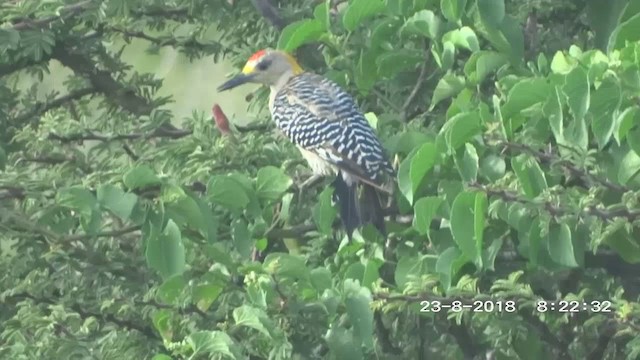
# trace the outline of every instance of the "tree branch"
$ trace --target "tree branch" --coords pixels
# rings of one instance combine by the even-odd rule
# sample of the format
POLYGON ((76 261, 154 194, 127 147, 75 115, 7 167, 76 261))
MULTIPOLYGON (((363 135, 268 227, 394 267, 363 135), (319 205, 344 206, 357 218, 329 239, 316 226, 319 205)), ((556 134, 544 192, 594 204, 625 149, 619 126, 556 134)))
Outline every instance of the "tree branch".
POLYGON ((137 116, 149 115, 154 107, 144 98, 135 93, 134 89, 129 89, 115 80, 108 71, 97 69, 94 62, 88 57, 75 53, 68 47, 60 46, 56 46, 52 53, 53 57, 72 70, 77 74, 86 77, 96 91, 104 94, 106 99, 113 104, 120 107, 137 116))
POLYGON ((65 19, 74 16, 83 11, 88 9, 94 1, 92 0, 85 0, 77 3, 64 6, 56 12, 60 15, 46 17, 44 18, 32 20, 30 19, 25 19, 13 25, 12 29, 17 30, 24 30, 28 29, 41 28, 55 21, 65 19))
MULTIPOLYGON (((137 324, 129 320, 121 319, 112 314, 107 314, 89 311, 84 309, 77 303, 74 303, 66 306, 67 307, 80 315, 84 319, 91 317, 102 320, 104 322, 110 322, 124 329, 130 330, 134 330, 144 335, 150 339, 157 341, 162 339, 149 327, 137 324)), ((43 298, 25 292, 12 295, 6 297, 7 300, 13 300, 15 307, 18 302, 28 299, 38 304, 55 305, 64 305, 60 298, 55 299, 43 298)))
POLYGON ((32 118, 43 115, 45 113, 51 110, 62 106, 67 103, 72 101, 77 100, 83 97, 97 92, 95 88, 89 87, 73 91, 66 95, 62 96, 50 101, 43 103, 36 103, 31 110, 18 115, 14 119, 15 122, 21 123, 32 118))
POLYGON ((528 145, 517 143, 504 141, 500 141, 497 145, 505 148, 514 150, 529 154, 541 162, 549 165, 550 166, 556 165, 561 167, 567 171, 570 175, 583 180, 587 183, 587 186, 591 186, 591 184, 599 184, 611 190, 618 192, 627 192, 631 190, 625 186, 614 183, 606 179, 599 178, 589 173, 585 170, 576 166, 576 165, 565 159, 560 158, 559 156, 549 152, 544 152, 534 149, 528 145))
POLYGON ((611 222, 617 218, 625 218, 628 222, 633 222, 640 219, 640 210, 631 210, 625 207, 611 210, 607 210, 594 206, 590 206, 585 209, 576 211, 555 204, 550 201, 536 202, 525 198, 516 193, 503 189, 497 189, 488 187, 478 183, 472 183, 468 185, 474 189, 484 192, 489 196, 494 196, 499 198, 506 202, 513 203, 519 203, 540 208, 554 217, 558 217, 566 215, 572 215, 580 217, 594 216, 602 221, 611 222))
POLYGON ((286 27, 288 23, 280 15, 278 9, 268 0, 252 0, 252 3, 256 9, 259 14, 264 18, 273 26, 280 31, 286 27))

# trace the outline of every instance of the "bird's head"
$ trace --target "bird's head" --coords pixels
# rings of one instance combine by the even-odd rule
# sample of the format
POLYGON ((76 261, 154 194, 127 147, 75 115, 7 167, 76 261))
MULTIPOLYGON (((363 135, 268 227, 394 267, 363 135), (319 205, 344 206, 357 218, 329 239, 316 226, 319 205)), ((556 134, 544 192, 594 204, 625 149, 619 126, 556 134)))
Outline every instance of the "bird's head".
POLYGON ((258 51, 250 57, 243 68, 241 73, 237 75, 218 87, 218 91, 225 91, 246 83, 257 83, 270 86, 276 84, 283 75, 290 74, 297 74, 303 71, 297 62, 294 57, 283 51, 266 49, 258 51))

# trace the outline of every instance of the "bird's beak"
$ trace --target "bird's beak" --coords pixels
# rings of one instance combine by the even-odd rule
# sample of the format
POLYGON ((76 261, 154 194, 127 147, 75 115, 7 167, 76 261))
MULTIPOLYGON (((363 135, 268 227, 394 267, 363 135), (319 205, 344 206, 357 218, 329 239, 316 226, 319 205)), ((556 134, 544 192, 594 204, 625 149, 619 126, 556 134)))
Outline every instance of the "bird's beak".
POLYGON ((255 75, 250 73, 248 74, 240 73, 226 82, 219 86, 217 90, 220 92, 224 91, 229 90, 238 86, 252 81, 255 75))

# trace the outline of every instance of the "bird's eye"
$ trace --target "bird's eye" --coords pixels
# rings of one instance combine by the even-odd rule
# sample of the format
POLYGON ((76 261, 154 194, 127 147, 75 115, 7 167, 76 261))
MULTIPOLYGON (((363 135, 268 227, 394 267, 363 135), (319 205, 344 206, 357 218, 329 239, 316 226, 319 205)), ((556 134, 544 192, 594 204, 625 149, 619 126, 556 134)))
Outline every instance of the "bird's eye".
POLYGON ((270 65, 271 63, 272 62, 268 60, 264 60, 260 62, 257 65, 258 70, 263 71, 267 69, 270 65))

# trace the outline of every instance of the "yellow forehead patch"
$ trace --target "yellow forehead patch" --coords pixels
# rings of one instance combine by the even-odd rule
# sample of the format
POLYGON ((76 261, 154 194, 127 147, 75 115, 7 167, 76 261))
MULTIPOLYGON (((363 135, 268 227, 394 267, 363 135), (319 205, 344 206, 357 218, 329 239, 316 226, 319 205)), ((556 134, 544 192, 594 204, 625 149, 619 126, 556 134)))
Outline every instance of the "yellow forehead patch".
MULTIPOLYGON (((252 55, 244 66, 242 70, 242 74, 249 74, 255 71, 255 68, 260 61, 261 61, 263 57, 267 55, 269 52, 265 50, 260 50, 252 55)), ((294 57, 287 53, 282 51, 278 51, 278 53, 282 54, 291 66, 295 74, 303 73, 303 70, 294 57)))

